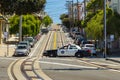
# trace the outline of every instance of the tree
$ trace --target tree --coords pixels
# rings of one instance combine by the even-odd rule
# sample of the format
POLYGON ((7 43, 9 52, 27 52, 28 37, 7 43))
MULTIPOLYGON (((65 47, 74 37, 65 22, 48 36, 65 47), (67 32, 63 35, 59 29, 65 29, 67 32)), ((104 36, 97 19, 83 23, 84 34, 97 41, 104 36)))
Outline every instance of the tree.
POLYGON ((108 16, 107 23, 107 28, 108 26, 107 31, 107 33, 108 35, 113 34, 117 37, 118 36, 120 36, 120 26, 119 28, 120 24, 120 16, 117 12, 113 12, 112 10, 111 15, 108 16))
POLYGON ((68 16, 68 14, 62 14, 61 13, 60 18, 62 22, 62 24, 68 28, 70 28, 70 20, 68 16))
MULTIPOLYGON (((22 29, 23 36, 27 35, 30 36, 34 36, 39 33, 40 29, 40 27, 41 21, 38 19, 39 18, 32 15, 28 14, 29 15, 23 15, 22 23, 23 21, 22 25, 23 31, 22 29)), ((19 19, 20 19, 18 15, 16 15, 14 16, 9 19, 11 24, 10 25, 10 34, 15 34, 19 32, 19 19)))
POLYGON ((105 0, 90 0, 87 5, 86 10, 87 8, 87 15, 85 19, 86 20, 83 20, 81 25, 83 26, 81 27, 87 27, 87 22, 90 22, 88 21, 92 19, 90 18, 92 18, 100 11, 98 10, 103 10, 104 4, 103 5, 104 1, 105 0))
POLYGON ((53 23, 52 18, 51 20, 50 16, 46 15, 48 16, 45 16, 42 22, 43 22, 44 25, 45 23, 45 27, 46 27, 52 23, 53 23))
POLYGON ((100 1, 96 0, 91 0, 87 5, 87 11, 93 11, 91 12, 96 13, 97 10, 102 10, 104 6, 104 0, 98 0, 100 1))
POLYGON ((2 13, 7 14, 11 14, 16 13, 18 15, 32 13, 41 11, 44 7, 44 5, 46 2, 46 0, 0 0, 0 6, 1 4, 0 8, 2 13))
POLYGON ((91 19, 87 24, 87 28, 86 26, 85 30, 88 38, 95 39, 95 40, 103 38, 103 21, 102 23, 103 19, 103 11, 99 11, 101 12, 97 12, 99 13, 97 14, 92 18, 91 19))

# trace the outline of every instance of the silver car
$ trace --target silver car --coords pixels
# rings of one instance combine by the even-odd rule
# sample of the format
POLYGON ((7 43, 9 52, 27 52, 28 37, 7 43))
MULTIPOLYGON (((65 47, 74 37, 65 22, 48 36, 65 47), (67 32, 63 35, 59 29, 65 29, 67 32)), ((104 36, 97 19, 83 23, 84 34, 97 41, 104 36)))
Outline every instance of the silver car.
POLYGON ((25 56, 29 55, 29 47, 28 49, 27 45, 19 45, 21 44, 17 45, 16 50, 15 48, 14 56, 20 56, 24 55, 25 56))
POLYGON ((24 38, 25 41, 29 41, 29 42, 32 48, 33 46, 34 48, 35 42, 35 41, 33 37, 28 37, 24 38))
POLYGON ((17 44, 19 45, 27 45, 27 46, 30 52, 31 50, 31 46, 29 42, 30 41, 22 41, 17 44))

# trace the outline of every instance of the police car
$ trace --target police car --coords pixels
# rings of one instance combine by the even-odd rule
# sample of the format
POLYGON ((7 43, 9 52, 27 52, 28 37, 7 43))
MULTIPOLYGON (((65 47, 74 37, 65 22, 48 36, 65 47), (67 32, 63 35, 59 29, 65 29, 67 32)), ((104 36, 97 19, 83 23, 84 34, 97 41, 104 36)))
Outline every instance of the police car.
POLYGON ((68 44, 70 45, 66 45, 60 48, 53 50, 46 50, 43 52, 43 56, 55 57, 58 56, 73 56, 77 57, 90 56, 90 55, 87 51, 83 50, 82 49, 80 46, 73 44, 68 44))

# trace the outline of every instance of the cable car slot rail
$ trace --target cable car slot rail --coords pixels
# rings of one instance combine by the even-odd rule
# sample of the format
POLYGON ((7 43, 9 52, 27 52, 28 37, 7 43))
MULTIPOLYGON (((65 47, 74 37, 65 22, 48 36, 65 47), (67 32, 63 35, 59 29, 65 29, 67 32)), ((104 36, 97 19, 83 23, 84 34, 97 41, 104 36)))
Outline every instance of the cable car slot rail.
POLYGON ((38 56, 34 57, 27 57, 19 59, 13 62, 10 67, 10 74, 8 75, 12 75, 10 77, 11 80, 35 80, 33 79, 45 80, 35 71, 39 69, 35 68, 35 66, 34 66, 36 62, 36 60, 37 60, 41 57, 41 53, 45 50, 48 44, 49 40, 51 36, 51 31, 50 34, 49 34, 47 39, 46 39, 44 47, 41 47, 39 51, 40 52, 42 52, 36 55, 38 56), (41 50, 43 51, 40 51, 41 50))
POLYGON ((108 65, 105 65, 97 63, 92 63, 92 62, 81 59, 77 59, 81 61, 82 61, 87 64, 95 66, 99 68, 100 69, 106 69, 115 71, 120 72, 120 68, 114 68, 108 65))

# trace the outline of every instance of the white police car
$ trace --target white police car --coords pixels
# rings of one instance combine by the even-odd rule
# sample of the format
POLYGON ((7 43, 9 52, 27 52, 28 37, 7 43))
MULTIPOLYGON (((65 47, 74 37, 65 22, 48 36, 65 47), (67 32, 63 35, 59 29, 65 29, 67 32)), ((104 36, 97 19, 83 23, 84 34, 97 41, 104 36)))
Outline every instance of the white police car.
POLYGON ((66 45, 62 47, 55 50, 45 50, 43 54, 43 56, 55 57, 58 56, 70 56, 81 57, 91 55, 86 51, 81 49, 81 47, 77 45, 73 44, 68 44, 70 45, 66 45))

